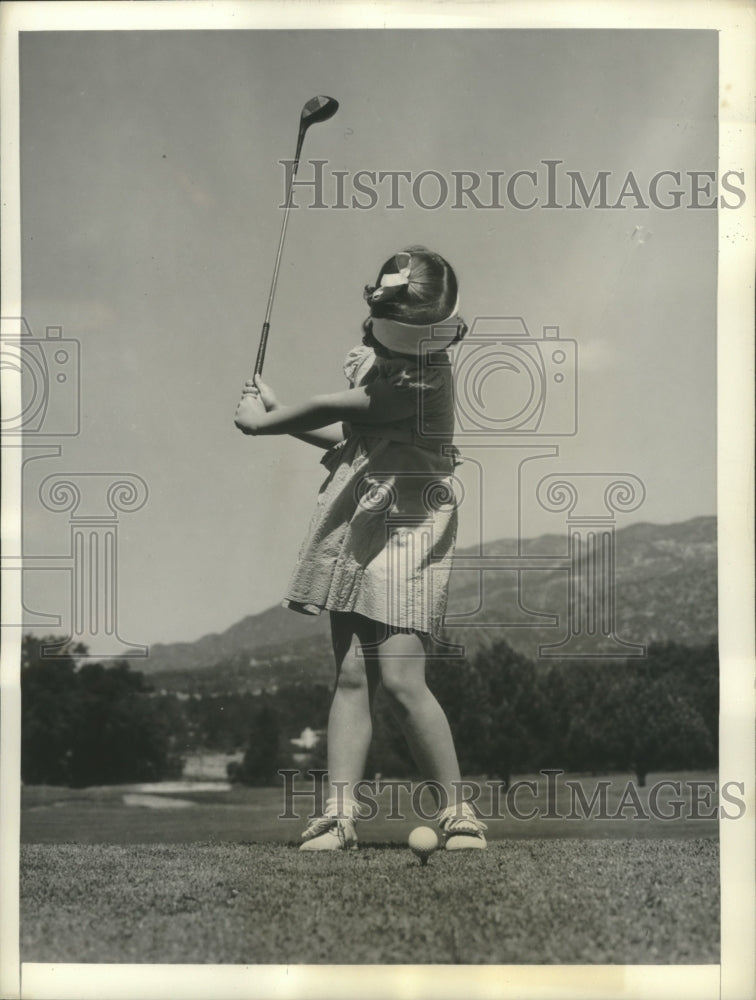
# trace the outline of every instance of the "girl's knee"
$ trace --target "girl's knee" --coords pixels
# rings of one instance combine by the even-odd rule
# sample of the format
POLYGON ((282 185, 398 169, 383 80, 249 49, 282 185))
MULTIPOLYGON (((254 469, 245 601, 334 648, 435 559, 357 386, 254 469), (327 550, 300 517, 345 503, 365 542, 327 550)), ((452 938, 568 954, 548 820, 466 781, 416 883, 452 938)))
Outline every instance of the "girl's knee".
POLYGON ((389 660, 381 664, 381 682, 386 693, 392 702, 399 707, 409 708, 421 697, 427 692, 424 673, 424 664, 408 662, 400 660, 389 660))
POLYGON ((336 683, 338 690, 361 690, 367 687, 368 681, 365 660, 358 650, 350 649, 343 658, 339 670, 336 683))

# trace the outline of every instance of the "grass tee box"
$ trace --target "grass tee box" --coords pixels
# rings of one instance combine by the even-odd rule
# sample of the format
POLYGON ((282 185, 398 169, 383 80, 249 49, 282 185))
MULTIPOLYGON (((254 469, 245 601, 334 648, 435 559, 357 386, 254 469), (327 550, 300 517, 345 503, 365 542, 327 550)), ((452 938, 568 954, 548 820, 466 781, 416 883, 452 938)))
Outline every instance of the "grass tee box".
POLYGON ((438 963, 487 964, 702 964, 719 962, 718 850, 716 840, 608 840, 557 839, 492 843, 487 851, 435 853, 424 867, 405 846, 366 846, 355 852, 306 855, 280 844, 108 845, 29 845, 22 849, 21 956, 27 962, 278 964, 438 963))
MULTIPOLYGON (((32 787, 24 789, 21 865, 21 955, 24 962, 283 964, 437 963, 486 964, 703 964, 719 962, 719 858, 716 818, 634 818, 631 808, 619 819, 487 819, 488 851, 434 853, 424 867, 406 845, 409 831, 428 820, 409 815, 391 821, 387 802, 376 819, 359 825, 360 850, 347 853, 299 854, 299 835, 311 807, 309 800, 295 799, 301 818, 278 819, 285 806, 281 789, 234 788, 219 792, 183 790, 165 794, 121 787, 74 789, 32 787)), ((635 790, 643 806, 660 780, 681 781, 682 796, 668 786, 658 796, 660 812, 673 814, 672 801, 698 798, 698 813, 707 816, 704 790, 717 782, 714 774, 651 775, 647 788, 635 790)), ((621 806, 628 776, 613 776, 606 798, 611 815, 621 806)), ((558 784, 554 812, 569 815, 569 789, 558 784)), ((579 783, 589 800, 601 779, 582 777, 579 783)))

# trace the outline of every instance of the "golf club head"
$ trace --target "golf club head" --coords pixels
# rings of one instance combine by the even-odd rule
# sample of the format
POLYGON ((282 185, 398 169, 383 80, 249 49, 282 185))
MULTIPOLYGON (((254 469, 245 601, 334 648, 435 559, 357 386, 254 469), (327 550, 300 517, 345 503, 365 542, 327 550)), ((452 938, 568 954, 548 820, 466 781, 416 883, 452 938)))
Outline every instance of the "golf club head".
POLYGON ((322 95, 318 95, 306 102, 301 113, 298 138, 293 168, 289 176, 287 197, 268 301, 259 344, 255 370, 255 374, 261 374, 264 361, 270 326, 270 321, 286 231, 292 199, 293 185, 299 163, 301 150, 305 134, 310 125, 330 119, 338 111, 339 103, 334 98, 322 95))
POLYGON ((302 110, 300 122, 305 129, 312 124, 328 120, 335 114, 338 109, 339 105, 338 101, 331 97, 320 95, 312 98, 305 104, 302 110))
POLYGON ((305 134, 310 125, 328 120, 335 114, 339 106, 338 101, 328 96, 318 95, 307 101, 302 110, 295 158, 295 162, 298 163, 302 145, 305 134))

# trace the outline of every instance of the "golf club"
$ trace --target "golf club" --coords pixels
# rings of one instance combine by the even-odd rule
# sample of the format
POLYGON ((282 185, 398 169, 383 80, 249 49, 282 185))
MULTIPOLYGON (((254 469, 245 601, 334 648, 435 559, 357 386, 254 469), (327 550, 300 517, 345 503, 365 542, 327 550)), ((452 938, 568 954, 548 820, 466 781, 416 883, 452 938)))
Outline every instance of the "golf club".
POLYGON ((339 106, 338 101, 331 97, 319 95, 308 100, 302 110, 295 156, 292 170, 290 176, 282 226, 275 262, 272 281, 255 364, 255 374, 260 375, 262 371, 270 326, 270 320, 291 204, 294 183, 299 165, 300 155, 306 131, 311 125, 328 120, 335 114, 339 106))

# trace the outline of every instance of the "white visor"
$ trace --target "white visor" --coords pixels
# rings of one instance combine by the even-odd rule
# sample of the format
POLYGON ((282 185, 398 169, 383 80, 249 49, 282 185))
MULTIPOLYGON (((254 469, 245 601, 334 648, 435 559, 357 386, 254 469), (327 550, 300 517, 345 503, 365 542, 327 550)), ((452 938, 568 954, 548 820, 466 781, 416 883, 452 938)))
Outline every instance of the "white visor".
POLYGON ((458 302, 452 314, 447 318, 436 323, 427 325, 418 325, 402 323, 395 320, 379 318, 372 318, 372 334, 381 345, 391 351, 402 354, 415 355, 422 349, 425 353, 445 350, 457 338, 463 321, 457 316, 458 302))

